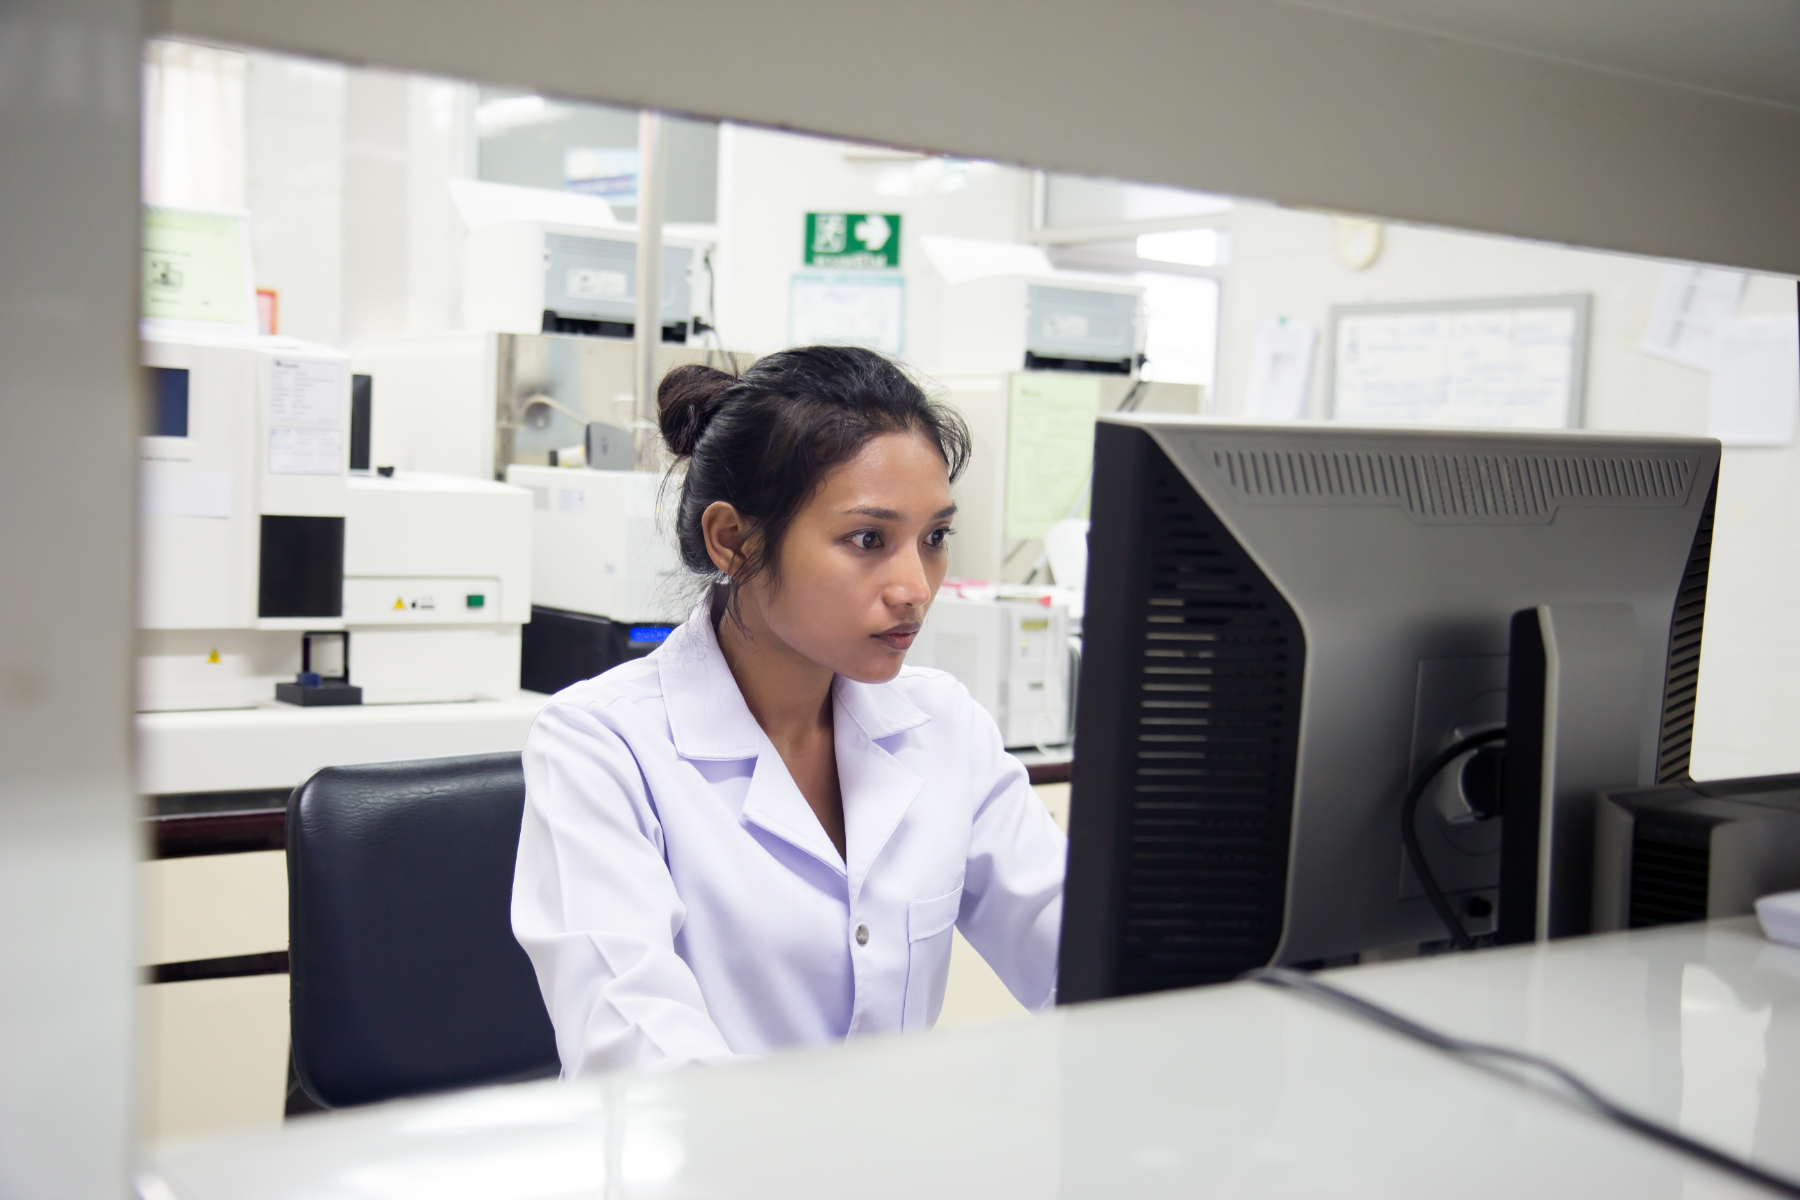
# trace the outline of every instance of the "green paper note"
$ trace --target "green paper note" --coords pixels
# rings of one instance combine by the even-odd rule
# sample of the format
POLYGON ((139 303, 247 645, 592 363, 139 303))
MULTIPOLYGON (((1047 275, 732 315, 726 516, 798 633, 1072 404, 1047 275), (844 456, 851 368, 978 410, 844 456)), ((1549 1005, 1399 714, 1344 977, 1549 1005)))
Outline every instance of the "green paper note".
POLYGON ((1039 539, 1057 520, 1086 516, 1088 483, 1092 466, 1095 423, 1100 410, 1101 380, 1089 375, 1041 372, 1012 375, 1009 414, 1005 530, 1008 539, 1039 539))
POLYGON ((249 290, 240 216, 146 206, 143 219, 143 315, 147 317, 237 325, 250 323, 249 290))

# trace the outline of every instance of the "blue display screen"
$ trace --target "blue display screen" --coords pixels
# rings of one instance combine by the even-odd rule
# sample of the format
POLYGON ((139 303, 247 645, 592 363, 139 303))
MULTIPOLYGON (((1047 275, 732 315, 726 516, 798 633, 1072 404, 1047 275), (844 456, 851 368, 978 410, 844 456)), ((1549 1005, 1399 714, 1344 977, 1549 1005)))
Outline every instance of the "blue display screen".
POLYGON ((151 403, 149 436, 187 438, 189 430, 189 371, 184 368, 151 367, 151 403))
POLYGON ((629 629, 628 638, 631 643, 661 643, 673 632, 673 626, 634 626, 629 629))

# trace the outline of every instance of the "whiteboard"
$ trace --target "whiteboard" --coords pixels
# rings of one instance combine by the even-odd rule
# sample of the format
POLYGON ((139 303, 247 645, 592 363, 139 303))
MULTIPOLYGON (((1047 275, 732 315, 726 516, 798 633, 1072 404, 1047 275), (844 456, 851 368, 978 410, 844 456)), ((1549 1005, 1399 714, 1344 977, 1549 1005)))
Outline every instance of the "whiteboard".
POLYGON ((1332 309, 1328 390, 1331 417, 1343 421, 1505 428, 1568 428, 1581 426, 1590 296, 1582 295, 1391 305, 1344 306, 1332 309))

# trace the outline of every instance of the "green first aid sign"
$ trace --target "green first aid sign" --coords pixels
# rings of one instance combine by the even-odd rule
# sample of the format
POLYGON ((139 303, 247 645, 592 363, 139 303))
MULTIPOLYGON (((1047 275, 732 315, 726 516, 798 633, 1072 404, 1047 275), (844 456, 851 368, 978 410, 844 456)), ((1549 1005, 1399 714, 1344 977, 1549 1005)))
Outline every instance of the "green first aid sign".
POLYGON ((834 213, 810 213, 806 214, 805 265, 841 269, 891 269, 900 266, 900 214, 834 213))

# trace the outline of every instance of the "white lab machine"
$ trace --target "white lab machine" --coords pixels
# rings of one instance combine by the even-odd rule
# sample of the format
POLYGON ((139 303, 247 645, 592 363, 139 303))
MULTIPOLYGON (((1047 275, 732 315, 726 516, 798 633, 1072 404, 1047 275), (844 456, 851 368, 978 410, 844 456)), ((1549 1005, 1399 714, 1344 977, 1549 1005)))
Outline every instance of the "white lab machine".
POLYGON ((300 669, 300 631, 340 629, 349 416, 349 376, 343 353, 285 338, 224 342, 151 336, 142 343, 152 405, 146 433, 140 440, 140 526, 138 707, 143 710, 244 707, 272 697, 276 680, 291 679, 300 669))
MULTIPOLYGON (((362 342, 352 349, 352 371, 368 378, 372 397, 371 466, 502 480, 511 464, 550 465, 554 454, 582 451, 590 422, 628 430, 634 411, 634 344, 627 338, 565 334, 463 332, 362 342)), ((658 354, 660 372, 682 363, 708 361, 707 350, 664 343, 658 354)), ((732 360, 715 351, 709 357, 724 367, 732 360)))
POLYGON ((1074 275, 1063 277, 1000 276, 947 286, 943 294, 940 372, 949 374, 1018 370, 1058 369, 1115 374, 1135 374, 1143 347, 1142 286, 1127 281, 1074 275))
POLYGON ((397 473, 390 477, 356 474, 348 482, 342 618, 350 636, 350 682, 363 690, 363 703, 375 704, 509 699, 519 691, 521 627, 530 620, 532 596, 531 496, 526 491, 495 482, 442 475, 397 473))
MULTIPOLYGON (((502 480, 510 464, 581 465, 589 424, 598 423, 629 435, 637 383, 634 341, 637 279, 635 230, 604 225, 518 219, 479 225, 465 241, 463 292, 466 332, 370 340, 352 348, 353 371, 368 378, 375 398, 371 440, 372 465, 502 480)), ((749 359, 689 342, 705 330, 706 304, 694 300, 709 293, 706 259, 704 241, 664 237, 658 374, 684 362, 713 362, 728 368, 749 359)))
POLYGON ((922 368, 939 376, 1047 369, 1135 376, 1145 340, 1142 286, 1126 278, 1056 269, 1040 246, 926 234, 920 243, 930 270, 919 277, 936 320, 920 329, 914 358, 922 368))
MULTIPOLYGON (((468 328, 511 333, 562 333, 631 338, 636 316, 636 236, 632 229, 519 220, 496 223, 468 234, 464 252, 464 323, 468 328)), ((703 244, 676 237, 664 237, 660 298, 663 341, 686 343, 694 315, 691 276, 703 244)))
POLYGON ((278 687, 308 674, 306 702, 396 703, 512 697, 518 689, 519 626, 530 614, 529 494, 490 481, 351 476, 353 430, 349 361, 340 351, 287 339, 200 340, 151 334, 142 343, 151 400, 147 434, 140 441, 141 547, 137 708, 145 713, 274 705, 278 687))
MULTIPOLYGON (((507 482, 530 492, 533 506, 531 530, 534 602, 540 606, 607 617, 620 622, 676 621, 686 615, 683 575, 673 538, 672 513, 662 513, 664 477, 661 473, 538 467, 516 464, 508 468, 507 482)), ((670 501, 678 494, 678 482, 672 486, 670 501)))
POLYGON ((673 537, 672 514, 662 512, 665 483, 662 473, 513 464, 507 471, 508 482, 527 490, 532 498, 533 611, 524 639, 521 676, 524 688, 548 694, 655 650, 685 615, 693 597, 685 581, 673 537))
POLYGON ((1044 747, 1066 743, 1070 736, 1071 661, 1068 611, 1063 605, 1032 599, 971 599, 941 591, 907 657, 907 664, 942 669, 956 678, 997 722, 1007 748, 1044 747))
MULTIPOLYGON (((353 371, 369 378, 374 401, 371 434, 372 465, 500 480, 511 464, 549 465, 555 452, 570 467, 569 451, 581 454, 591 422, 628 432, 634 413, 634 345, 629 339, 605 336, 492 332, 464 332, 363 342, 352 350, 353 371)), ((658 350, 659 374, 683 363, 710 363, 725 369, 748 364, 753 356, 664 343, 658 350)))

